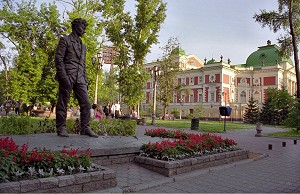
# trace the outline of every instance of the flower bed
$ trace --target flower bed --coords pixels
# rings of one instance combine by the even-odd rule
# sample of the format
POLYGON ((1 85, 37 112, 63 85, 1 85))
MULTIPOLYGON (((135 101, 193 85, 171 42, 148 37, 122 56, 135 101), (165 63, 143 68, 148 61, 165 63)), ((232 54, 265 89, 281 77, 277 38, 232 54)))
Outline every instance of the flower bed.
POLYGON ((220 136, 215 135, 211 134, 189 134, 179 130, 175 131, 168 131, 164 129, 159 128, 157 129, 146 130, 145 135, 150 135, 153 137, 157 137, 180 138, 178 139, 169 139, 154 143, 143 144, 141 148, 141 156, 144 156, 157 159, 164 160, 173 160, 205 155, 225 152, 239 149, 235 141, 229 138, 224 139, 220 136))
MULTIPOLYGON (((113 171, 110 172, 103 169, 98 166, 91 163, 91 153, 89 149, 84 151, 71 149, 67 150, 64 149, 60 152, 53 152, 44 148, 43 150, 36 150, 28 151, 28 144, 25 144, 20 147, 16 144, 12 138, 5 137, 7 138, 0 138, 0 192, 6 192, 10 191, 12 192, 51 191, 55 192, 58 191, 62 191, 62 188, 69 187, 73 187, 80 190, 76 192, 82 192, 83 186, 85 184, 84 191, 91 191, 88 189, 99 189, 88 184, 92 183, 97 185, 101 182, 110 182, 108 186, 115 186, 116 184, 115 176, 113 171), (104 178, 106 174, 110 175, 104 178)), ((103 188, 107 188, 107 183, 106 186, 104 184, 103 188)))
POLYGON ((174 138, 179 138, 177 139, 165 139, 161 142, 142 144, 140 156, 135 157, 134 160, 138 165, 157 172, 166 176, 172 176, 192 171, 198 169, 210 167, 218 165, 225 164, 248 158, 249 156, 249 151, 239 149, 236 142, 231 139, 224 139, 220 136, 209 134, 189 134, 179 130, 175 131, 168 131, 162 128, 146 130, 145 135, 149 135, 153 137, 174 138))

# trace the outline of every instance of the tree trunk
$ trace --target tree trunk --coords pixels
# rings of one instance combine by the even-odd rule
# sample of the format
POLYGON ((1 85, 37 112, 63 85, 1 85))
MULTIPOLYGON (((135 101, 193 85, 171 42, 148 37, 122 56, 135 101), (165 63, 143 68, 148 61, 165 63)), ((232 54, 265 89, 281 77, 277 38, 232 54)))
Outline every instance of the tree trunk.
POLYGON ((293 50, 294 55, 295 69, 297 85, 297 89, 296 94, 297 98, 300 98, 300 85, 299 68, 299 62, 298 53, 298 49, 296 41, 296 36, 295 34, 293 21, 292 17, 293 13, 292 6, 293 0, 291 0, 289 3, 289 16, 290 32, 292 39, 293 50))

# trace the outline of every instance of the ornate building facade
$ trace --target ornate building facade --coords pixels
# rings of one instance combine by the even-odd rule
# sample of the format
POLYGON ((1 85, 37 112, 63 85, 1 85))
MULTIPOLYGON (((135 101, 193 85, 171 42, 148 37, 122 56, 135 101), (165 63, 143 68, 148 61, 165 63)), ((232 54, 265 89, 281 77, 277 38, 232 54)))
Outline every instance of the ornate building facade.
MULTIPOLYGON (((239 64, 235 65, 231 63, 230 59, 224 61, 221 55, 219 62, 214 59, 201 61, 196 55, 186 55, 182 49, 179 50, 178 55, 179 64, 183 71, 177 74, 177 82, 183 84, 185 89, 190 92, 174 93, 173 101, 167 109, 169 113, 174 109, 179 109, 182 116, 193 113, 196 106, 200 105, 202 108, 202 117, 205 119, 219 119, 219 106, 230 106, 232 109, 231 120, 242 120, 248 100, 252 97, 256 100, 261 108, 267 96, 266 92, 268 88, 276 88, 280 89, 283 87, 293 96, 296 92, 296 80, 295 69, 292 60, 288 57, 284 57, 280 55, 278 46, 268 41, 266 46, 258 47, 258 50, 251 53, 247 59, 245 64, 239 64)), ((150 107, 153 102, 154 80, 152 79, 147 82, 145 93, 146 99, 141 105, 144 110, 150 107)), ((145 66, 146 70, 150 70, 155 66, 159 66, 158 62, 146 63, 145 66)), ((159 101, 157 103, 158 109, 160 106, 159 101)))

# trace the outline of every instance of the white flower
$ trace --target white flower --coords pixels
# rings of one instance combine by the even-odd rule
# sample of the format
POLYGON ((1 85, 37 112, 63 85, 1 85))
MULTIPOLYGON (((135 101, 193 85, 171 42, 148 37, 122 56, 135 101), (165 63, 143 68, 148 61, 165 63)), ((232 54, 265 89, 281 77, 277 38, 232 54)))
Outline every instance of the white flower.
POLYGON ((85 170, 85 168, 80 165, 79 169, 80 171, 80 172, 85 170))
POLYGON ((49 170, 49 174, 52 175, 53 175, 53 168, 49 169, 47 170, 49 170))
POLYGON ((90 166, 91 167, 87 167, 87 171, 89 172, 94 170, 94 168, 90 166))
POLYGON ((17 176, 21 176, 25 173, 24 172, 20 172, 19 171, 15 172, 15 175, 17 176))
POLYGON ((57 168, 57 173, 60 174, 64 174, 66 172, 62 169, 57 168))
POLYGON ((71 174, 72 174, 72 171, 76 168, 68 166, 68 169, 71 174))
POLYGON ((27 168, 29 169, 30 176, 33 176, 36 172, 35 167, 31 167, 27 168))
POLYGON ((38 172, 42 177, 43 175, 44 177, 45 173, 43 169, 39 169, 38 172))

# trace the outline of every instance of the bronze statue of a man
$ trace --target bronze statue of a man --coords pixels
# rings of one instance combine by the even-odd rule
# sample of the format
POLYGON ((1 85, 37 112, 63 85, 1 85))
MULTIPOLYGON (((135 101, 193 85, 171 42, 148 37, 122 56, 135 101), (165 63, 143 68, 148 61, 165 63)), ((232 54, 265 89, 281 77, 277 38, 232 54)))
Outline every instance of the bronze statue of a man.
POLYGON ((84 35, 86 28, 88 25, 86 21, 80 18, 72 20, 72 33, 68 35, 61 38, 58 44, 56 51, 55 58, 55 62, 57 71, 56 74, 56 78, 59 83, 59 93, 58 100, 56 108, 56 124, 57 132, 58 136, 67 137, 69 136, 67 132, 66 127, 67 105, 70 98, 70 95, 73 90, 78 101, 80 106, 81 131, 80 132, 81 135, 87 135, 93 137, 99 137, 93 131, 90 127, 90 102, 88 94, 88 82, 86 72, 86 67, 85 63, 86 59, 86 47, 82 42, 80 38, 84 35))

